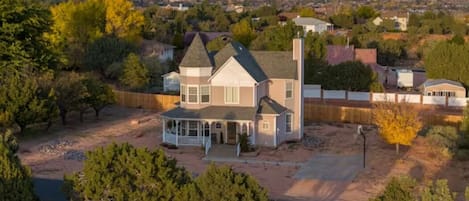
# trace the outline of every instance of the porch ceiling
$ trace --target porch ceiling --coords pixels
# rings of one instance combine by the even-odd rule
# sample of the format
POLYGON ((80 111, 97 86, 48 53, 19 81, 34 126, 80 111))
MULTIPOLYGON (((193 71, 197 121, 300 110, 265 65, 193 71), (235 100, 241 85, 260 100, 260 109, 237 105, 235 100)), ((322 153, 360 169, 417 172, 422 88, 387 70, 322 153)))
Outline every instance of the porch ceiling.
POLYGON ((161 116, 174 119, 202 119, 225 120, 253 120, 257 110, 253 107, 239 107, 217 106, 210 106, 202 109, 187 109, 179 107, 173 109, 165 112, 161 114, 161 116))

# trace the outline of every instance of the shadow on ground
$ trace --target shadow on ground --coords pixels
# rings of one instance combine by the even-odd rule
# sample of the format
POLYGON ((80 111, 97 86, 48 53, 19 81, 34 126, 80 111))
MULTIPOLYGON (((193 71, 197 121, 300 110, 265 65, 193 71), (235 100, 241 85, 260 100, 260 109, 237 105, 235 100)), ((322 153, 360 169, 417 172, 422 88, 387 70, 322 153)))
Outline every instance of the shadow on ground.
POLYGON ((62 191, 63 180, 52 179, 38 178, 33 178, 35 192, 41 201, 67 201, 65 195, 62 191))

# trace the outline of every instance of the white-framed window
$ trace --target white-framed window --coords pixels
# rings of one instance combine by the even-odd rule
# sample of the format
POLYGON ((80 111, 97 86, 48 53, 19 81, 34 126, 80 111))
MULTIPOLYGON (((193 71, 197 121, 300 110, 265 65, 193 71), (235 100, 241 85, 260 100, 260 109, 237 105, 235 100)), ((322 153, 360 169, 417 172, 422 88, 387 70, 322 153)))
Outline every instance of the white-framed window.
POLYGON ((226 104, 238 104, 239 102, 239 87, 225 87, 224 94, 224 99, 226 104))
POLYGON ((204 86, 200 86, 200 102, 203 103, 209 103, 210 101, 210 86, 208 85, 202 85, 204 86))
POLYGON ((222 123, 217 122, 215 126, 218 130, 219 129, 222 127, 221 124, 222 123))
POLYGON ((285 94, 286 98, 292 98, 293 96, 293 82, 291 80, 287 80, 286 82, 285 89, 285 94))
POLYGON ((269 130, 269 128, 270 126, 268 121, 263 121, 262 126, 263 130, 269 130))
POLYGON ((291 133, 292 131, 293 121, 293 117, 292 113, 286 113, 286 133, 291 133))
POLYGON ((188 103, 198 103, 198 86, 189 86, 187 87, 188 89, 188 103))
POLYGON ((198 130, 198 122, 196 121, 189 121, 189 125, 188 134, 190 136, 197 136, 198 130))
POLYGON ((186 102, 186 95, 187 91, 186 90, 186 86, 181 84, 180 87, 181 102, 186 102))

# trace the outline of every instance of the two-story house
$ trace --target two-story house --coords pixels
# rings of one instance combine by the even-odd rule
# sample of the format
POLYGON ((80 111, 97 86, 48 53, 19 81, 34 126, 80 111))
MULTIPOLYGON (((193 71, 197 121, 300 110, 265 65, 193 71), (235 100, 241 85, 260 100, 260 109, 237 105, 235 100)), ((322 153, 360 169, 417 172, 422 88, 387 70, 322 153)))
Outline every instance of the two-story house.
POLYGON ((250 51, 238 42, 230 42, 222 49, 215 53, 208 53, 199 35, 197 34, 188 49, 179 67, 180 77, 180 106, 161 114, 163 125, 163 142, 178 145, 205 145, 210 139, 210 143, 235 144, 239 143, 239 134, 247 134, 252 145, 275 147, 287 140, 301 139, 303 135, 303 89, 304 49, 303 38, 293 39, 293 51, 288 52, 268 51, 250 51))

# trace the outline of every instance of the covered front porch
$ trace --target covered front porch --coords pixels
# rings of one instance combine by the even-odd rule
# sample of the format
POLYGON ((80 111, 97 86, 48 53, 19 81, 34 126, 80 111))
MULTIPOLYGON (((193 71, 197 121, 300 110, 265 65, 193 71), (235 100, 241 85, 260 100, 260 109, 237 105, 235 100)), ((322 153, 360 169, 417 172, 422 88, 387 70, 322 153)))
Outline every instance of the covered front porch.
POLYGON ((184 120, 178 119, 173 119, 164 117, 162 118, 163 128, 163 142, 176 145, 177 146, 210 146, 213 144, 228 144, 235 145, 239 143, 239 135, 244 134, 248 135, 248 140, 251 144, 255 144, 255 139, 253 129, 253 121, 233 120, 200 120, 188 119, 184 120))

